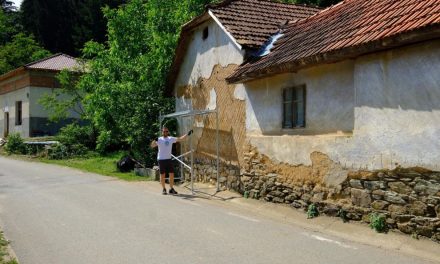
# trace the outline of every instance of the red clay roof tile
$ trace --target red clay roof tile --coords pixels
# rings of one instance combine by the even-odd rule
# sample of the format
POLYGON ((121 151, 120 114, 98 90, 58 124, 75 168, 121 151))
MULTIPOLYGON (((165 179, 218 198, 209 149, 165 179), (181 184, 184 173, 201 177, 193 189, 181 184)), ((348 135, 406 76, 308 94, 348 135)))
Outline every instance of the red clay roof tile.
POLYGON ((32 69, 54 70, 59 71, 65 69, 72 69, 79 66, 78 62, 75 58, 68 55, 59 53, 43 59, 30 63, 24 66, 25 68, 32 69))
POLYGON ((440 0, 348 0, 324 10, 308 18, 286 25, 281 32, 283 36, 278 39, 269 54, 260 58, 254 58, 240 66, 232 76, 228 77, 228 81, 233 82, 244 81, 288 71, 295 71, 306 66, 337 61, 375 51, 434 38, 440 38, 440 0))
POLYGON ((209 9, 219 20, 225 28, 236 40, 239 44, 253 48, 258 48, 265 43, 271 35, 274 35, 282 25, 290 21, 294 21, 308 17, 316 13, 321 10, 319 8, 273 2, 266 0, 233 0, 231 1, 226 1, 217 5, 210 5, 209 9))

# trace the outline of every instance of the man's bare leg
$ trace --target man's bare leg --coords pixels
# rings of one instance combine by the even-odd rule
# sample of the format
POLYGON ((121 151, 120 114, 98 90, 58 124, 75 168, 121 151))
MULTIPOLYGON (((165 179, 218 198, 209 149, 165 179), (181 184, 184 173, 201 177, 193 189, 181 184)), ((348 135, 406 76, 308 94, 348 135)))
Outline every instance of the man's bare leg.
MULTIPOLYGON (((165 186, 165 174, 160 174, 160 182, 164 190, 166 189, 165 186)), ((166 194, 166 191, 165 192, 166 194)))
POLYGON ((174 185, 174 173, 169 173, 169 181, 170 189, 172 189, 174 185))

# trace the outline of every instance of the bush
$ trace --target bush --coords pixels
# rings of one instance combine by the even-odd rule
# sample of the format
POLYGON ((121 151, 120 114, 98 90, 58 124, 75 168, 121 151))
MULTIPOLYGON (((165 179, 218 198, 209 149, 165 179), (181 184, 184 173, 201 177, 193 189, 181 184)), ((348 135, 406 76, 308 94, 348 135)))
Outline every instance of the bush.
POLYGON ((82 145, 89 149, 94 149, 96 145, 95 141, 96 141, 93 129, 91 126, 81 126, 75 123, 66 126, 61 129, 56 138, 60 143, 67 146, 78 145, 82 145))
POLYGON ((65 145, 61 144, 54 144, 48 150, 48 158, 50 159, 54 159, 58 160, 67 158, 70 156, 68 150, 68 149, 65 145))
POLYGON ((373 213, 371 213, 370 216, 370 227, 375 230, 375 231, 380 233, 385 232, 387 231, 386 218, 383 214, 373 213))
POLYGON ((25 154, 26 152, 26 146, 24 143, 24 142, 19 133, 12 133, 14 134, 10 134, 7 139, 7 143, 5 145, 5 149, 8 154, 25 154))
POLYGON ((319 214, 318 210, 315 204, 313 203, 308 206, 307 214, 307 218, 313 218, 318 216, 319 214))
POLYGON ((63 159, 72 157, 77 156, 82 156, 88 153, 88 149, 95 149, 95 141, 94 132, 91 126, 80 126, 74 123, 66 126, 61 129, 56 138, 60 143, 53 146, 49 149, 48 154, 48 159, 63 159))

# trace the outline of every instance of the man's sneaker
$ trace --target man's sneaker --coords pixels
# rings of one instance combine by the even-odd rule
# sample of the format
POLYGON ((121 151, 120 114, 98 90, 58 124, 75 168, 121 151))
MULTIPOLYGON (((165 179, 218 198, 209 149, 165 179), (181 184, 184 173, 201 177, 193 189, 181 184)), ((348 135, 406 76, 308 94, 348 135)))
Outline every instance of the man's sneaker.
POLYGON ((174 188, 171 188, 169 191, 170 194, 178 194, 177 191, 174 190, 174 188))
POLYGON ((164 188, 162 192, 163 195, 167 195, 167 190, 164 188))

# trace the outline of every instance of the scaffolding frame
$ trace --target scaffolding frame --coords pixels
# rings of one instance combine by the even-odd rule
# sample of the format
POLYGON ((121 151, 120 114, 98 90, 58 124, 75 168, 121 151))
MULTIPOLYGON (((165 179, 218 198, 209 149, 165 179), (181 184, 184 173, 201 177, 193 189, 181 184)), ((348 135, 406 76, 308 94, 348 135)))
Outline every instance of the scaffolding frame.
MULTIPOLYGON (((178 123, 182 124, 182 118, 191 118, 191 129, 194 129, 194 116, 207 115, 215 113, 216 117, 216 176, 217 180, 216 187, 216 192, 219 192, 220 188, 219 187, 219 126, 218 113, 217 109, 212 110, 189 110, 171 113, 170 114, 162 115, 162 113, 159 113, 159 126, 161 130, 164 119, 169 118, 174 118, 178 119, 178 123)), ((190 171, 191 179, 191 190, 192 194, 195 194, 194 187, 194 154, 193 141, 191 136, 189 139, 190 150, 188 152, 181 154, 177 156, 172 155, 172 159, 176 160, 180 163, 181 173, 181 177, 185 176, 184 175, 183 170, 185 168, 190 171), (186 164, 183 160, 183 158, 188 155, 190 155, 190 163, 186 164)))

